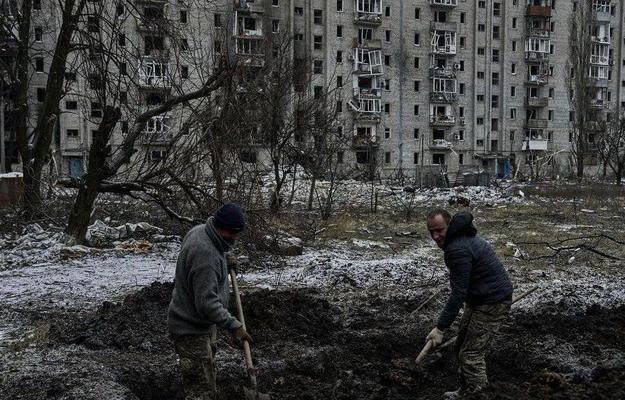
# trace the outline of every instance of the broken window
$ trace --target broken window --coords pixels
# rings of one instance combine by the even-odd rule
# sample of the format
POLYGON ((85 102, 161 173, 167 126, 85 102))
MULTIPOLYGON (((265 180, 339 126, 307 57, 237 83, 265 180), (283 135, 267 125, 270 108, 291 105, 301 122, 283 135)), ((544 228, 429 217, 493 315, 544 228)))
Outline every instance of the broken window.
POLYGON ((141 83, 148 85, 158 85, 166 82, 167 76, 168 68, 167 64, 161 63, 151 60, 145 60, 140 63, 138 71, 141 83))
POLYGON ((381 0, 356 0, 356 11, 358 12, 369 13, 380 14, 382 13, 381 6, 381 0))
POLYGON ((146 122, 146 133, 163 133, 167 132, 170 128, 168 124, 168 117, 160 115, 153 117, 146 122))

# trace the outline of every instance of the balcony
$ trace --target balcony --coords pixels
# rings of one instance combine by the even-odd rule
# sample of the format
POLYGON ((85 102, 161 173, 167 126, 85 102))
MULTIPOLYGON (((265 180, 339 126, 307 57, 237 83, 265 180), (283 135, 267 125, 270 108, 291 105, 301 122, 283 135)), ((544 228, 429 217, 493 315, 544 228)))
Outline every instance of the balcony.
POLYGON ((530 37, 546 38, 550 38, 550 28, 544 27, 546 28, 542 28, 528 27, 527 30, 527 36, 530 37))
POLYGON ((254 0, 250 1, 244 0, 234 0, 234 7, 235 11, 243 12, 256 13, 264 13, 264 7, 263 0, 254 0))
POLYGON ((457 0, 430 0, 430 2, 431 6, 435 7, 452 8, 457 6, 457 0))
POLYGON ((549 53, 545 52, 530 51, 526 51, 525 57, 527 62, 548 62, 549 60, 549 53))
POLYGON ((551 11, 552 11, 550 6, 546 6, 528 5, 527 8, 526 12, 526 16, 531 17, 536 17, 551 18, 551 11))
POLYGON ((171 87, 168 64, 164 62, 159 62, 158 60, 151 57, 145 57, 139 62, 138 69, 138 84, 140 88, 155 89, 166 89, 171 87))
POLYGON ((600 55, 591 55, 590 62, 591 64, 602 65, 606 66, 610 65, 610 60, 609 56, 605 55, 606 56, 600 55))
POLYGON ((455 43, 453 44, 452 44, 441 46, 434 44, 431 47, 431 51, 433 54, 445 56, 452 56, 456 55, 456 47, 455 43))
POLYGON ((602 99, 591 99, 590 104, 591 107, 595 109, 602 109, 609 108, 609 104, 606 100, 602 99))
POLYGON ((526 151, 547 151, 549 147, 549 143, 547 140, 541 139, 525 139, 523 143, 523 150, 526 151))
POLYGON ((431 92, 430 95, 430 102, 433 103, 454 103, 458 100, 457 97, 457 93, 439 92, 431 92))
POLYGON ((382 14, 378 13, 360 12, 356 11, 354 14, 354 24, 364 26, 377 26, 381 25, 382 21, 382 14))
POLYGON ((430 28, 431 30, 451 32, 457 32, 458 28, 458 24, 453 22, 431 22, 430 24, 430 28))
POLYGON ((353 92, 355 98, 360 99, 380 99, 382 90, 381 88, 355 88, 353 92))
POLYGON ((433 139, 432 143, 429 146, 430 149, 437 150, 450 150, 451 148, 451 143, 444 139, 433 139))
POLYGON ((170 118, 169 115, 162 115, 153 117, 145 123, 146 125, 143 131, 142 142, 145 144, 165 144, 170 142, 173 138, 173 134, 170 129, 169 122, 170 118))
POLYGON ((443 127, 454 126, 456 122, 456 117, 452 115, 439 114, 437 115, 431 115, 430 120, 430 124, 433 126, 438 126, 443 127))
POLYGON ((451 79, 455 78, 455 72, 456 70, 452 68, 447 68, 431 67, 429 70, 429 76, 432 78, 449 78, 451 79))
POLYGON ((549 102, 549 98, 545 97, 526 97, 525 100, 525 105, 526 107, 535 108, 547 107, 549 102))
POLYGON ((375 135, 355 135, 352 139, 352 148, 366 148, 377 147, 379 144, 379 136, 375 135))
POLYGON ((605 5, 601 5, 595 6, 595 12, 596 18, 598 23, 605 22, 610 22, 611 20, 611 11, 610 6, 611 5, 607 4, 605 5))
POLYGON ((362 98, 358 98, 350 100, 347 103, 351 110, 356 113, 356 119, 362 121, 379 121, 381 112, 381 100, 378 98, 362 98))
POLYGON ((378 50, 382 49, 382 42, 380 39, 364 40, 360 43, 359 43, 357 38, 354 38, 352 42, 352 48, 359 48, 369 50, 378 50))
POLYGON ((249 37, 245 38, 236 38, 236 49, 235 53, 237 61, 241 64, 247 66, 263 66, 265 61, 264 46, 263 47, 264 42, 262 37, 249 37))
POLYGON ((605 122, 595 121, 587 121, 587 129, 588 131, 599 132, 604 130, 605 126, 605 122))
POLYGON ((542 74, 538 75, 530 75, 527 77, 526 84, 528 86, 542 86, 547 84, 548 82, 548 75, 546 74, 542 74))
POLYGON ((609 84, 608 78, 606 76, 605 78, 601 77, 590 77, 589 80, 589 85, 592 86, 599 88, 607 88, 609 84))
POLYGON ((547 128, 548 124, 548 120, 544 119, 527 119, 525 125, 527 129, 542 129, 547 128))
POLYGON ((353 68, 353 73, 361 75, 373 75, 371 76, 382 75, 384 72, 384 68, 382 58, 382 54, 380 50, 370 50, 370 48, 358 47, 353 50, 352 57, 354 63, 353 68))
POLYGON ((606 36, 603 37, 593 36, 591 38, 592 43, 593 42, 599 44, 606 45, 610 45, 611 41, 610 42, 610 37, 606 36))

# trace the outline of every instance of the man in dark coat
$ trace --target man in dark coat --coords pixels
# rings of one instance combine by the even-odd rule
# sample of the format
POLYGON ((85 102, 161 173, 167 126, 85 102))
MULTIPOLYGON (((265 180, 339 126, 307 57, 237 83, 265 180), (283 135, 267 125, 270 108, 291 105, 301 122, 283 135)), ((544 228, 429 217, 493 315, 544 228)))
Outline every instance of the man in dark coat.
POLYGON ((168 311, 167 323, 179 360, 186 400, 216 400, 216 388, 214 354, 217 328, 226 329, 239 341, 253 341, 239 321, 231 315, 227 308, 229 300, 228 269, 226 254, 245 228, 245 217, 240 205, 229 203, 219 208, 205 224, 196 226, 189 231, 183 240, 175 271, 175 285, 168 311))
POLYGON ((460 387, 457 391, 445 393, 444 399, 458 399, 467 394, 482 390, 489 383, 486 374, 485 355, 501 324, 508 316, 512 300, 513 286, 504 267, 490 244, 477 235, 477 231, 473 224, 473 216, 468 212, 460 212, 451 217, 449 213, 441 208, 430 212, 427 218, 427 226, 432 238, 444 252, 445 263, 450 273, 451 294, 446 303, 436 325, 428 335, 426 339, 436 346, 442 343, 445 330, 450 327, 464 304, 464 309, 455 346, 455 352, 458 359, 460 378, 460 387))

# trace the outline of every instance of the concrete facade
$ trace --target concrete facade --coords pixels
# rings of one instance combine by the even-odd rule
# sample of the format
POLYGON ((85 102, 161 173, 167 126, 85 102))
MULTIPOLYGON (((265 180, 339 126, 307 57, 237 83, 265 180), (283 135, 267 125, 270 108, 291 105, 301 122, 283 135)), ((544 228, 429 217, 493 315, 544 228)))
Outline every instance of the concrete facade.
MULTIPOLYGON (((135 2, 140 16, 155 10, 183 33, 187 48, 181 49, 180 41, 165 39, 163 46, 167 73, 160 77, 152 56, 145 53, 145 37, 151 33, 140 18, 117 16, 129 43, 136 43, 136 65, 129 65, 127 113, 136 112, 148 93, 180 85, 188 88, 200 81, 210 69, 200 69, 202 57, 215 58, 216 41, 222 41, 219 51, 237 52, 248 63, 263 62, 257 43, 275 32, 287 30, 294 35, 294 56, 311 60, 312 86, 341 86, 340 126, 345 135, 353 135, 350 149, 346 149, 344 163, 365 166, 374 161, 384 177, 418 176, 420 171, 447 171, 451 178, 468 169, 482 170, 498 176, 510 175, 516 167, 526 171, 531 163, 550 154, 555 155, 547 168, 562 175, 570 172, 569 108, 567 87, 568 22, 576 1, 532 0, 254 0, 222 0, 218 2, 143 0, 135 2)), ((623 82, 623 4, 614 1, 594 0, 597 13, 596 49, 591 60, 597 91, 593 106, 599 114, 605 114, 610 106, 624 104, 623 82)), ((88 82, 79 76, 62 103, 55 151, 63 172, 73 174, 84 167, 92 129, 97 120, 91 117, 88 82), (63 109, 76 94, 77 110, 63 109)), ((184 109, 179 109, 145 127, 150 139, 143 144, 158 159, 160 134, 165 141, 168 130, 176 130, 184 118, 184 109)), ((54 29, 44 37, 43 45, 54 37, 54 29)), ((107 11, 113 15, 118 11, 113 4, 107 11)), ((588 156, 588 164, 594 164, 597 157, 588 156)), ((38 97, 34 86, 33 104, 38 97)))

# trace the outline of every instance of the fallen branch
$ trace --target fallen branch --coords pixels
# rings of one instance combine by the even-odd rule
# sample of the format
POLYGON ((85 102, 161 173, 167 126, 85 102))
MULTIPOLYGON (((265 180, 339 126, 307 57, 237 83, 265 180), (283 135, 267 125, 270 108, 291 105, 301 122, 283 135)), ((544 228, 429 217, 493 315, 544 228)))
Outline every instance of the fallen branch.
POLYGON ((619 257, 609 254, 597 249, 596 246, 591 246, 585 243, 582 243, 577 245, 561 247, 556 247, 562 244, 573 241, 583 240, 598 239, 604 238, 619 244, 625 245, 625 242, 619 240, 605 234, 599 234, 597 235, 585 236, 563 239, 553 243, 550 243, 545 241, 529 242, 518 242, 518 244, 531 245, 541 245, 545 246, 554 252, 553 254, 530 258, 529 260, 537 260, 556 257, 560 253, 564 251, 577 251, 583 249, 612 260, 622 260, 619 257))
POLYGON ((412 316, 418 312, 434 298, 444 289, 440 288, 435 292, 428 298, 417 307, 411 314, 411 316, 412 316))

